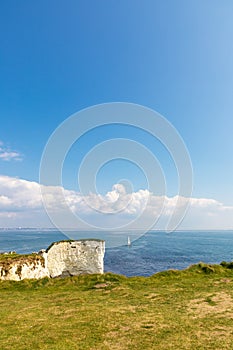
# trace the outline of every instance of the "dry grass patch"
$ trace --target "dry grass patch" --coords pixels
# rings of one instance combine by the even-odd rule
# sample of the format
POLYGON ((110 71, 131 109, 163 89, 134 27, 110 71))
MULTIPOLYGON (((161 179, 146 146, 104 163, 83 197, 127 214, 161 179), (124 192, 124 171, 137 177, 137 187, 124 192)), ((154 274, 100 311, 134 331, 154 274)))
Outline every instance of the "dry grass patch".
POLYGON ((210 314, 212 315, 210 316, 215 316, 219 317, 221 315, 225 317, 233 317, 233 301, 232 296, 224 292, 219 292, 214 295, 210 294, 208 296, 207 294, 205 298, 200 298, 192 300, 189 304, 188 309, 189 313, 193 314, 193 317, 204 317, 210 314))

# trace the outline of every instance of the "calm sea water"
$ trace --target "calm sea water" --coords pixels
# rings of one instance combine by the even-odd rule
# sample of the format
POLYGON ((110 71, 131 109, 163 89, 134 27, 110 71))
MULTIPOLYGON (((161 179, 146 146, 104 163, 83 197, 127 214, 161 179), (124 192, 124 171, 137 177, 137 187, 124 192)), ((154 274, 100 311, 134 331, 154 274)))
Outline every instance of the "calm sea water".
MULTIPOLYGON (((233 231, 179 231, 169 234, 157 231, 150 231, 132 243, 130 247, 124 246, 106 249, 105 260, 105 271, 110 271, 128 276, 133 276, 138 275, 147 276, 159 271, 170 269, 182 269, 201 261, 208 263, 219 263, 224 260, 229 261, 233 261, 233 231)), ((43 248, 47 248, 52 242, 68 238, 58 231, 43 231, 17 230, 15 231, 7 230, 5 231, 0 231, 0 251, 7 251, 14 250, 19 253, 29 253, 38 251, 43 248)), ((89 237, 94 237, 93 233, 89 233, 89 237)))

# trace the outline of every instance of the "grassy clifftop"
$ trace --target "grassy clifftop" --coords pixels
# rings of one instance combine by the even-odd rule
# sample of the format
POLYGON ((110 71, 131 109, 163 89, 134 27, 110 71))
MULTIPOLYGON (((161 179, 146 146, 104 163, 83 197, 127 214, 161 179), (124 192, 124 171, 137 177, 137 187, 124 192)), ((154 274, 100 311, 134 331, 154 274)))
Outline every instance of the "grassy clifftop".
POLYGON ((28 264, 33 263, 37 264, 39 261, 44 267, 44 258, 41 256, 35 253, 29 254, 24 254, 11 253, 7 254, 0 254, 0 265, 5 272, 9 271, 9 270, 13 264, 18 264, 19 268, 21 264, 28 264))
POLYGON ((89 275, 58 279, 25 280, 20 282, 6 281, 0 281, 1 304, 0 313, 0 339, 1 349, 121 349, 233 349, 233 264, 209 265, 201 263, 183 271, 168 271, 159 273, 149 277, 139 277, 127 278, 123 276, 107 273, 103 275, 89 275))

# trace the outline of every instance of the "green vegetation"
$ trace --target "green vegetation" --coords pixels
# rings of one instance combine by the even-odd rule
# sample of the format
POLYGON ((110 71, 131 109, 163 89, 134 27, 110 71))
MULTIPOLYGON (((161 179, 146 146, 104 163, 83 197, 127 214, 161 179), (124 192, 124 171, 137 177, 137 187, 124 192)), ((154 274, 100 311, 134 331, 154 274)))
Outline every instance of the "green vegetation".
POLYGON ((7 261, 9 262, 22 261, 29 261, 42 260, 40 261, 44 260, 40 255, 35 253, 27 254, 8 253, 7 253, 1 253, 0 256, 0 262, 1 264, 7 261))
POLYGON ((156 274, 150 277, 139 277, 127 278, 123 276, 107 273, 103 275, 90 275, 56 279, 26 280, 18 282, 10 281, 0 281, 0 287, 1 300, 0 349, 47 349, 52 350, 89 349, 151 349, 233 349, 233 271, 231 263, 223 263, 219 265, 208 265, 201 263, 183 271, 172 270, 156 274))

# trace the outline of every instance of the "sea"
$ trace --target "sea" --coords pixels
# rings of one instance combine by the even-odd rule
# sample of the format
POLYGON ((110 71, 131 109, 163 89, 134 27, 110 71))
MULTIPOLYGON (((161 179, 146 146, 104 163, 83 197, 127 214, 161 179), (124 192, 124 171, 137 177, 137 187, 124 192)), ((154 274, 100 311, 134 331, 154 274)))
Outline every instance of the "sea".
MULTIPOLYGON (((112 247, 106 249, 104 261, 105 272, 111 272, 128 276, 149 276, 157 272, 172 269, 184 269, 193 264, 200 262, 215 264, 224 261, 233 261, 233 231, 219 231, 176 231, 171 233, 167 233, 162 231, 149 231, 137 239, 132 241, 130 246, 127 245, 127 237, 131 236, 133 232, 124 232, 125 240, 125 244, 112 247)), ((19 229, 13 230, 8 229, 6 230, 0 230, 0 252, 16 251, 17 253, 24 254, 33 252, 37 252, 42 249, 46 249, 52 242, 67 239, 67 236, 60 232, 55 230, 19 229)), ((92 232, 85 233, 85 237, 92 238, 96 236, 92 232)), ((101 232, 98 232, 98 237, 101 237, 101 232)))

